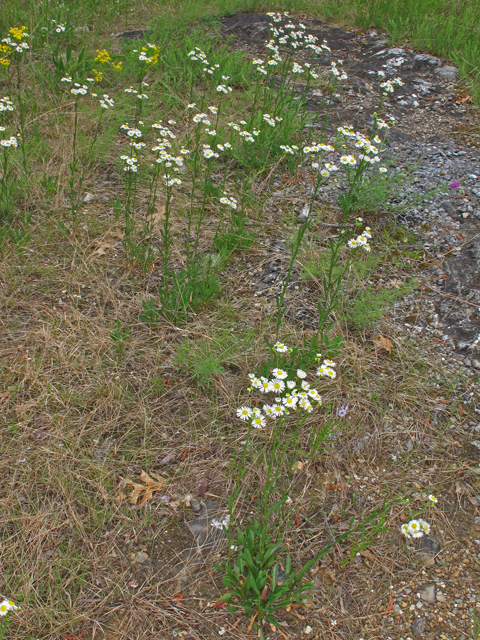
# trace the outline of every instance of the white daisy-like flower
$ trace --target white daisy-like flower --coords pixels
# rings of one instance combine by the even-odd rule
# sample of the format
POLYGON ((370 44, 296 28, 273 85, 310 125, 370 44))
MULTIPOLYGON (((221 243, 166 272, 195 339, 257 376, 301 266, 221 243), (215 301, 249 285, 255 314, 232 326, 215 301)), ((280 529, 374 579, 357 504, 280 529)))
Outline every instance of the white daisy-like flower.
POLYGON ((276 368, 272 370, 272 373, 276 379, 284 380, 288 375, 288 373, 281 369, 277 368, 276 368))
POLYGON ((308 399, 302 398, 299 402, 299 406, 303 408, 307 413, 311 413, 313 411, 313 407, 309 401, 308 399))
POLYGON ((269 393, 271 390, 270 382, 266 378, 262 377, 259 384, 258 389, 259 389, 261 393, 269 393))
POLYGON ((356 239, 351 239, 347 244, 348 247, 351 248, 356 248, 361 245, 359 243, 356 239))
POLYGON ((296 382, 292 380, 288 380, 287 382, 286 380, 286 385, 289 390, 293 390, 296 386, 296 382))
POLYGON ((416 538, 422 537, 423 536, 423 532, 421 524, 419 521, 414 519, 409 522, 408 525, 409 532, 411 537, 416 538))
POLYGON ((287 408, 295 408, 296 405, 298 401, 298 398, 294 396, 289 395, 285 397, 282 400, 283 405, 287 408))
POLYGON ((430 532, 431 528, 430 524, 425 521, 421 519, 417 519, 420 524, 421 529, 425 535, 428 535, 430 532))
POLYGON ((438 501, 438 499, 432 494, 431 493, 428 497, 428 499, 432 504, 436 504, 438 501))
POLYGON ((253 414, 252 410, 248 407, 244 406, 238 409, 237 410, 237 417, 244 421, 248 421, 251 417, 253 414))
POLYGON ((327 373, 328 367, 322 365, 317 368, 317 376, 318 376, 322 377, 327 375, 327 373))
POLYGON ((262 384, 261 380, 255 377, 255 378, 252 379, 252 383, 251 383, 254 388, 260 389, 260 388, 262 384))
POLYGON ((265 418, 261 415, 260 415, 253 418, 251 424, 253 428, 259 429, 263 428, 266 424, 265 418))
POLYGON ((379 170, 379 172, 384 173, 386 173, 388 171, 387 168, 383 167, 380 167, 379 170))
POLYGON ((270 406, 272 405, 265 404, 263 407, 263 410, 267 417, 271 417, 273 416, 273 412, 274 406, 270 406))
POLYGON ((308 392, 309 397, 318 402, 320 402, 323 400, 316 389, 310 389, 308 392))
POLYGON ((327 367, 325 375, 330 378, 333 379, 335 379, 337 374, 336 373, 333 369, 327 367))
POLYGON ((262 416, 260 409, 256 408, 255 407, 252 411, 252 412, 255 417, 259 417, 262 416))
POLYGON ((307 375, 307 373, 301 369, 297 369, 296 376, 303 380, 307 375))
POLYGON ((329 359, 325 359, 323 362, 324 365, 328 367, 334 367, 337 365, 333 361, 329 359))
POLYGON ((280 379, 275 379, 270 382, 270 390, 276 393, 282 393, 285 389, 285 383, 280 379))
POLYGON ((278 342, 276 342, 274 346, 277 352, 282 353, 288 352, 288 348, 285 344, 278 342))
POLYGON ((310 384, 305 380, 303 380, 301 384, 301 388, 305 391, 309 391, 310 387, 310 384))
POLYGON ((410 538, 411 537, 410 532, 409 525, 408 523, 404 523, 401 527, 401 532, 408 538, 410 538))
POLYGON ((285 408, 282 404, 277 404, 272 406, 272 416, 276 418, 283 416, 285 413, 285 408))

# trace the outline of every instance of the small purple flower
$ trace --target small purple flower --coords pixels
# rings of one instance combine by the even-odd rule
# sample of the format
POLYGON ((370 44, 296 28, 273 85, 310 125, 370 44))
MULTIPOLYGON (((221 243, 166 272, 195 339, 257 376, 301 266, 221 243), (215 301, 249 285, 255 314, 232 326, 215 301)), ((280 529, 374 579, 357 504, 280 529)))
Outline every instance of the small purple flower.
POLYGON ((345 417, 349 409, 349 407, 348 403, 346 404, 341 406, 338 412, 338 416, 343 418, 344 417, 345 417))
POLYGON ((457 179, 450 183, 449 186, 451 189, 455 189, 462 185, 465 182, 466 178, 467 177, 462 177, 464 178, 457 179))

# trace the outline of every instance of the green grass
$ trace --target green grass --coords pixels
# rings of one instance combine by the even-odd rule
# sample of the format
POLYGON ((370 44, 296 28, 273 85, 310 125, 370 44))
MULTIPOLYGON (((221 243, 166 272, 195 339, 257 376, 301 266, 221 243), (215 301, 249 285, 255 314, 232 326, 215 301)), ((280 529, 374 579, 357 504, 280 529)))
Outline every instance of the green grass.
MULTIPOLYGON (((476 102, 480 101, 480 3, 476 0, 360 0, 257 0, 193 0, 187 3, 177 0, 169 1, 161 0, 154 3, 145 2, 144 15, 155 36, 167 42, 174 41, 178 44, 180 34, 190 30, 194 22, 240 11, 264 12, 275 10, 287 10, 316 16, 365 28, 375 27, 386 30, 395 43, 407 41, 412 46, 450 60, 459 66, 464 79, 470 83, 476 102), (154 18, 148 9, 150 5, 155 8, 154 18)), ((108 33, 108 23, 125 15, 125 3, 117 3, 111 0, 100 3, 88 0, 54 9, 51 1, 50 15, 59 22, 68 21, 72 24, 103 24, 108 33)), ((4 32, 13 24, 26 24, 30 29, 39 24, 44 9, 37 0, 25 0, 19 3, 5 3, 0 18, 0 32, 4 32)), ((165 69, 165 76, 175 83, 182 79, 177 75, 178 65, 171 69, 165 69)), ((181 59, 183 47, 167 47, 168 55, 181 59)), ((138 11, 133 21, 127 14, 126 29, 138 27, 138 11)), ((87 42, 93 40, 98 33, 83 32, 82 39, 87 42)))
POLYGON ((248 340, 253 338, 254 330, 246 330, 236 333, 226 330, 215 332, 212 336, 203 338, 199 340, 192 340, 185 338, 178 348, 175 358, 175 362, 179 368, 190 373, 200 388, 205 389, 210 387, 215 377, 225 372, 225 367, 235 364, 236 359, 245 351, 248 340))

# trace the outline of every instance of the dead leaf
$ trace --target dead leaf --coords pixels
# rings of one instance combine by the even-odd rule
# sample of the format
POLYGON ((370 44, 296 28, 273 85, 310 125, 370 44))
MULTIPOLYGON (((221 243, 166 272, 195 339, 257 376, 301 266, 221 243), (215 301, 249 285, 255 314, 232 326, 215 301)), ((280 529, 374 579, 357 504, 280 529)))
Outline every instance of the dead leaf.
POLYGON ((157 226, 163 221, 165 213, 165 204, 157 204, 154 212, 151 218, 153 229, 157 226))
POLYGON ((398 278, 394 278, 390 280, 390 282, 386 285, 388 289, 389 288, 394 288, 399 289, 403 286, 403 282, 399 279, 398 278))
POLYGON ((162 459, 158 464, 162 465, 166 465, 178 458, 179 454, 179 452, 177 451, 173 451, 162 459))
POLYGON ((389 338, 386 337, 382 335, 380 335, 376 337, 372 337, 372 341, 375 343, 377 351, 378 350, 383 350, 387 351, 388 354, 391 355, 393 346, 392 343, 389 338))
POLYGON ((112 247, 114 243, 111 238, 103 241, 98 245, 97 249, 93 252, 91 257, 96 256, 101 256, 106 254, 106 250, 112 247))
POLYGON ((130 498, 130 504, 137 505, 139 498, 141 498, 139 506, 145 505, 147 501, 152 500, 153 494, 154 492, 162 490, 166 484, 165 479, 151 472, 152 479, 143 469, 140 476, 140 481, 145 484, 136 483, 129 479, 125 480, 125 483, 133 488, 130 498))
POLYGON ((457 96, 457 101, 463 104, 464 104, 468 102, 473 102, 473 99, 471 95, 464 95, 462 96, 457 96))
POLYGON ((197 494, 200 496, 204 495, 208 489, 209 485, 208 479, 204 477, 200 479, 197 485, 197 494))

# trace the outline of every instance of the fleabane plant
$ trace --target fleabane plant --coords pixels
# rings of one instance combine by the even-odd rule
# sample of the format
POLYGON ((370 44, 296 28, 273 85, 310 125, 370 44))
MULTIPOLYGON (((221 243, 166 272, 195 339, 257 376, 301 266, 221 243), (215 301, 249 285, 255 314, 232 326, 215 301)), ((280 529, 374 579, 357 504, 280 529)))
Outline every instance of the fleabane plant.
POLYGON ((14 602, 10 600, 5 599, 0 602, 0 640, 4 639, 7 627, 10 620, 10 616, 12 612, 21 609, 14 602))
MULTIPOLYGON (((298 364, 303 359, 298 357, 298 349, 290 349, 284 343, 278 342, 271 346, 276 353, 278 366, 272 368, 268 377, 251 373, 249 375, 250 382, 249 391, 255 390, 264 395, 266 400, 261 407, 251 407, 245 405, 237 409, 237 417, 243 421, 248 421, 253 429, 260 429, 266 426, 268 420, 274 420, 297 413, 297 418, 302 414, 309 415, 322 405, 322 398, 317 389, 312 387, 312 382, 307 379, 313 376, 301 368, 298 364)), ((334 361, 323 358, 321 354, 317 354, 315 358, 318 363, 316 370, 317 377, 333 380, 337 377, 334 361)))

